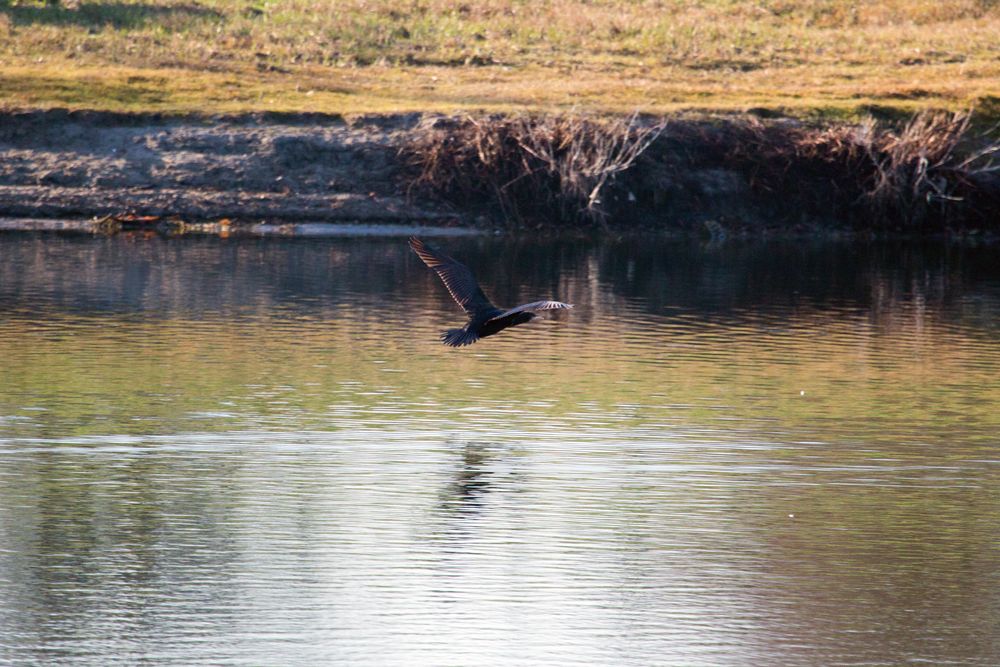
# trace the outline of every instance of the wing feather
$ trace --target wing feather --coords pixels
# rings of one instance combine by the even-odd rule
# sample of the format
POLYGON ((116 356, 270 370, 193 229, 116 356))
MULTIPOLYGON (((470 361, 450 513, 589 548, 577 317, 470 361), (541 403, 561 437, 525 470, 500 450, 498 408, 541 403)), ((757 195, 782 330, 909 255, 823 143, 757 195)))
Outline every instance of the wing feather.
POLYGON ((572 304, 568 304, 556 301, 546 300, 529 303, 517 306, 499 314, 490 320, 491 321, 504 318, 522 312, 534 312, 543 310, 564 309, 574 308, 572 304))
POLYGON ((471 315, 486 309, 494 309, 495 307, 484 294, 468 267, 430 247, 416 237, 411 237, 408 244, 421 260, 439 276, 453 298, 465 311, 471 315))

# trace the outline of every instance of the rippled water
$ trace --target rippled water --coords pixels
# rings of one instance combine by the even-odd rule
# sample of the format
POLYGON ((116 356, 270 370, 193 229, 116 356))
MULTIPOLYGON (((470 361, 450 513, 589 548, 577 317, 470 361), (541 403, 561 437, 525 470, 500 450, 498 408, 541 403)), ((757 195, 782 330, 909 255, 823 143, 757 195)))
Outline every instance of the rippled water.
POLYGON ((99 665, 864 665, 1000 664, 1000 280, 996 248, 818 242, 705 244, 647 239, 600 242, 445 238, 437 243, 474 267, 487 292, 503 305, 553 296, 577 306, 457 351, 439 345, 436 333, 462 321, 441 285, 398 238, 279 240, 36 237, 0 235, 0 663, 99 665))

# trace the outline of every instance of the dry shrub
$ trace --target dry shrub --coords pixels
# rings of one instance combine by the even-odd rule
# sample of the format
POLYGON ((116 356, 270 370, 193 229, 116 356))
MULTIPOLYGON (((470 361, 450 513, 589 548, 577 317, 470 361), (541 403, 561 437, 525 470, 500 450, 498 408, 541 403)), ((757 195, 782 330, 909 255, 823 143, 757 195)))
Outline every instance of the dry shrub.
MULTIPOLYGON (((979 224, 984 212, 978 203, 997 197, 999 167, 990 160, 1000 149, 1000 143, 970 137, 970 114, 927 111, 919 114, 900 128, 868 119, 856 125, 840 124, 820 129, 791 123, 765 124, 755 119, 727 123, 699 133, 681 132, 690 148, 698 147, 698 167, 712 166, 738 170, 745 175, 752 191, 761 199, 778 202, 787 209, 850 222, 858 226, 908 229, 979 224)), ((666 133, 677 135, 672 125, 666 133)))
POLYGON ((683 121, 641 126, 636 118, 607 121, 566 117, 495 117, 437 121, 404 150, 410 165, 416 168, 414 181, 464 206, 493 202, 511 222, 603 223, 611 216, 616 224, 662 222, 687 227, 699 218, 740 216, 749 209, 740 197, 752 199, 753 219, 772 227, 812 220, 870 228, 924 230, 966 226, 995 227, 1000 196, 1000 168, 991 161, 1000 144, 970 137, 970 115, 926 111, 900 127, 879 124, 875 120, 817 128, 794 122, 763 122, 754 118, 724 121, 683 121), (747 188, 733 187, 731 192, 705 187, 721 174, 733 175, 723 183, 745 183, 747 188))
POLYGON ((490 199, 500 208, 506 221, 517 223, 546 221, 551 223, 604 222, 608 214, 602 200, 619 175, 631 167, 659 134, 661 126, 640 126, 637 117, 605 121, 578 117, 521 116, 517 117, 462 118, 456 121, 436 121, 402 151, 407 162, 418 171, 415 185, 427 186, 454 200, 462 201, 490 199))
POLYGON ((876 213, 892 212, 913 224, 923 223, 932 214, 943 208, 952 209, 952 202, 963 202, 968 183, 980 175, 996 170, 989 157, 1000 148, 995 144, 989 144, 970 155, 962 155, 959 149, 967 137, 971 119, 970 114, 923 113, 914 118, 899 133, 889 132, 880 134, 869 132, 877 137, 866 147, 874 168, 874 182, 867 195, 876 213))
POLYGON ((882 126, 870 118, 856 126, 839 126, 822 131, 804 132, 796 141, 796 151, 788 157, 790 162, 806 162, 819 159, 836 171, 830 172, 831 181, 841 193, 850 193, 854 199, 849 203, 864 215, 885 225, 909 228, 958 223, 968 216, 976 194, 969 186, 973 182, 997 170, 990 159, 1000 148, 996 142, 985 142, 977 151, 965 152, 970 141, 971 114, 927 111, 917 115, 900 129, 882 126))

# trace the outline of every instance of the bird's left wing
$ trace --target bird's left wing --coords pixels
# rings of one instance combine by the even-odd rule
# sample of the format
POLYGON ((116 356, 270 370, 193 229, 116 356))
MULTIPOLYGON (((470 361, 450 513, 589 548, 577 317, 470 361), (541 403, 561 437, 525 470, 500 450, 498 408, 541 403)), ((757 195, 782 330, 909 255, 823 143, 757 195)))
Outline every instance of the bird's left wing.
POLYGON ((470 270, 463 264, 432 248, 416 237, 410 237, 409 246, 427 266, 436 272, 454 299, 465 311, 471 315, 484 310, 490 310, 495 308, 482 291, 470 270))

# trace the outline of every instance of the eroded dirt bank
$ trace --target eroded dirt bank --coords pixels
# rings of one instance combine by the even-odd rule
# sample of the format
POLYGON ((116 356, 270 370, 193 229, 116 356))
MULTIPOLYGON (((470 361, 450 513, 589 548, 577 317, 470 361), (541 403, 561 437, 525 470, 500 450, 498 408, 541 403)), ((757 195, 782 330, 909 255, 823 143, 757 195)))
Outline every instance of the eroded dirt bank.
POLYGON ((398 147, 421 120, 415 116, 345 120, 329 116, 244 117, 199 119, 51 111, 0 115, 0 215, 44 218, 97 217, 110 215, 173 216, 188 220, 284 221, 443 222, 456 217, 447 206, 408 199, 399 172, 398 147))
POLYGON ((444 118, 416 114, 351 118, 323 115, 258 115, 202 118, 50 111, 0 114, 0 216, 44 219, 159 218, 191 223, 222 220, 236 224, 308 222, 416 224, 454 226, 620 226, 678 230, 868 229, 925 233, 1000 230, 1000 169, 990 161, 1000 146, 989 138, 970 141, 968 116, 927 114, 895 128, 872 123, 810 128, 791 120, 727 119, 600 121, 562 117, 444 118))

